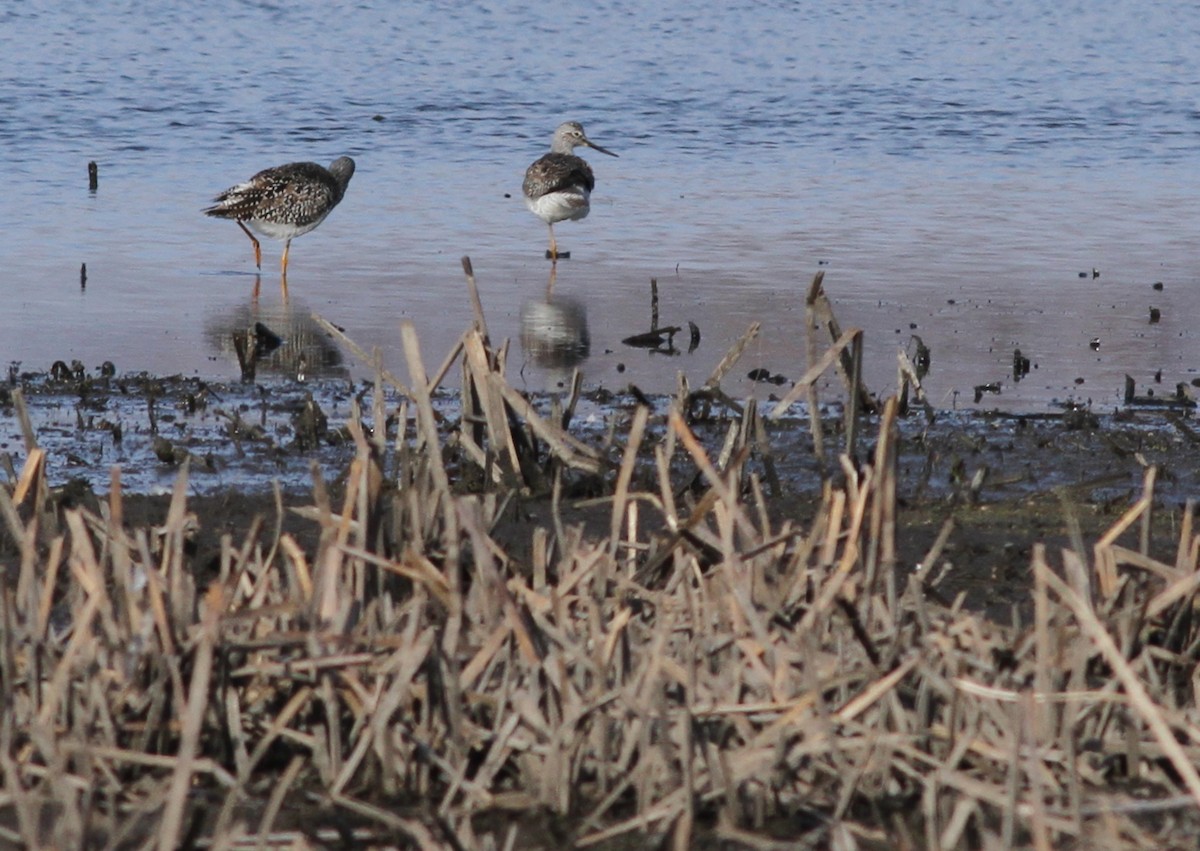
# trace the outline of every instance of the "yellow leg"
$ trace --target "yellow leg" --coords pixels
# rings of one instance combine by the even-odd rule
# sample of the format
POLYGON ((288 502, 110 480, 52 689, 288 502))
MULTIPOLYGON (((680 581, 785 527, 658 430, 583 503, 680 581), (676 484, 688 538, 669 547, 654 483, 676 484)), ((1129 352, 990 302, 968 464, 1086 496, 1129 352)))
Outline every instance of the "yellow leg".
POLYGON ((256 267, 261 270, 261 250, 260 243, 247 227, 244 225, 242 221, 238 220, 237 223, 239 226, 252 242, 254 248, 256 267))
POLYGON ((558 257, 557 247, 552 225, 548 224, 550 239, 550 243, 549 256, 552 261, 556 261, 558 257))
POLYGON ((286 241, 282 260, 281 283, 281 296, 285 304, 288 299, 287 270, 288 258, 291 239, 286 241))

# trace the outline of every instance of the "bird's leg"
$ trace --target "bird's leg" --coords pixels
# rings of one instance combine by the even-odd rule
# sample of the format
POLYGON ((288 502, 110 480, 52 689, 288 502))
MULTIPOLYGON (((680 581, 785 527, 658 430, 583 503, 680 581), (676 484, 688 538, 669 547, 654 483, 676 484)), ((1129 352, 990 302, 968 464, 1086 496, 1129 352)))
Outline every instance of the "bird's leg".
POLYGON ((260 296, 261 278, 261 274, 256 274, 254 286, 252 294, 252 303, 257 304, 260 296))
POLYGON ((548 224, 550 243, 548 255, 552 262, 556 262, 558 258, 557 246, 553 231, 553 227, 552 224, 548 224))
POLYGON ((289 250, 290 252, 290 238, 285 243, 285 247, 282 258, 281 281, 281 294, 283 302, 286 304, 288 300, 287 269, 289 250))
POLYGON ((261 270, 261 249, 259 241, 243 223, 240 219, 236 222, 253 244, 255 255, 256 267, 261 270))

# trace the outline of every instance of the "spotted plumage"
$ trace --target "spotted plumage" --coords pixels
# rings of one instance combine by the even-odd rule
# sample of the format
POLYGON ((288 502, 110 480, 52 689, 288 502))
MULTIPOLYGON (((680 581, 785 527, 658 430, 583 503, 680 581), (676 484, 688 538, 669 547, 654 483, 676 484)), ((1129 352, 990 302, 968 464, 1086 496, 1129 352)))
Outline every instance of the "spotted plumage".
POLYGON ((559 255, 553 229, 554 223, 567 220, 581 220, 590 213, 590 195, 596 185, 593 170, 585 160, 573 153, 574 147, 585 146, 611 156, 618 155, 590 141, 579 123, 571 121, 561 124, 555 131, 550 151, 530 165, 525 174, 523 189, 526 203, 530 210, 548 226, 550 238, 549 258, 557 260, 559 255))
POLYGON ((315 163, 307 162, 292 163, 260 171, 247 181, 227 189, 214 199, 218 203, 202 212, 210 216, 236 221, 254 244, 256 267, 261 268, 261 246, 246 225, 265 237, 286 240, 282 261, 282 274, 285 280, 291 240, 315 229, 341 201, 355 169, 355 162, 349 157, 341 157, 333 162, 328 169, 315 163))

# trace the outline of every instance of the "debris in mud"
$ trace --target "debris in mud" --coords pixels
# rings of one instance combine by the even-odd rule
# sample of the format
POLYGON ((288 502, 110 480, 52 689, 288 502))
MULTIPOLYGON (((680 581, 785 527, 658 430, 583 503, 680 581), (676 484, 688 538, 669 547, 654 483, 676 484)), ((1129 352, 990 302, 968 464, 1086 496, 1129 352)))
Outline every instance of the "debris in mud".
POLYGON ((931 350, 919 335, 913 334, 910 339, 916 348, 910 357, 915 369, 916 374, 919 379, 924 379, 930 370, 931 364, 931 350))
POLYGON ((974 386, 974 400, 977 405, 980 402, 985 394, 1000 394, 1002 390, 1001 382, 991 382, 974 386))
POLYGON ((243 382, 251 382, 256 378, 258 362, 280 348, 285 342, 283 337, 273 331, 260 321, 256 321, 250 329, 236 330, 232 332, 231 337, 238 362, 243 382))
POLYGON ((637 334, 623 339, 622 343, 628 346, 647 349, 662 354, 679 354, 679 350, 674 346, 674 335, 683 329, 678 326, 668 326, 637 334))
POLYGON ((253 329, 256 353, 261 357, 270 354, 282 346, 284 339, 261 322, 255 322, 253 329))
POLYGON ((282 376, 295 380, 350 378, 341 351, 330 335, 341 331, 335 325, 321 326, 310 313, 287 305, 271 307, 253 304, 228 314, 212 317, 206 322, 205 333, 214 348, 231 356, 238 365, 242 381, 249 384, 265 375, 282 376))
POLYGON ((788 379, 783 374, 772 374, 769 370, 762 368, 756 368, 749 371, 747 377, 751 380, 758 383, 770 383, 778 386, 787 383, 788 379))
POLYGON ((295 447, 302 451, 316 448, 328 433, 328 418, 310 393, 300 409, 292 418, 295 436, 295 447))
POLYGON ((164 463, 178 465, 188 458, 189 454, 185 448, 176 445, 167 439, 159 435, 155 435, 152 440, 152 448, 157 458, 164 463))
POLYGON ((1161 318, 1161 312, 1159 308, 1151 306, 1149 310, 1149 324, 1158 324, 1161 318))
POLYGON ((55 381, 63 382, 82 379, 84 377, 86 370, 82 362, 76 359, 74 359, 69 366, 62 360, 55 361, 50 368, 50 375, 55 381))
POLYGON ((1031 367, 1031 360, 1023 354, 1020 348, 1014 350, 1013 358, 1012 375, 1014 382, 1018 382, 1023 378, 1029 374, 1031 367))
POLYGON ((1125 377, 1123 401, 1126 407, 1135 408, 1164 408, 1190 410, 1196 408, 1197 403, 1187 386, 1182 381, 1176 384, 1175 393, 1170 396, 1155 396, 1152 389, 1143 395, 1136 395, 1136 383, 1134 378, 1128 373, 1125 377))
MULTIPOLYGON (((659 295, 657 278, 650 278, 651 298, 650 330, 624 338, 622 344, 637 348, 644 348, 655 354, 678 355, 681 351, 675 346, 674 336, 683 330, 681 326, 673 326, 659 327, 659 295)), ((690 355, 698 348, 701 337, 699 326, 695 322, 688 320, 689 343, 687 351, 690 355)))
POLYGON ((655 405, 649 396, 644 393, 637 385, 630 383, 627 390, 634 398, 638 405, 649 409, 655 405))
POLYGON ((1062 417, 1063 423, 1068 431, 1077 431, 1087 429, 1096 429, 1100 427, 1099 417, 1091 410, 1090 406, 1076 403, 1065 404, 1062 417))
POLYGON ((285 490, 307 484, 311 461, 328 467, 345 461, 348 449, 330 438, 328 419, 343 420, 349 415, 354 386, 340 379, 306 383, 277 380, 267 384, 223 384, 176 376, 154 377, 139 373, 117 376, 111 363, 104 364, 97 378, 61 362, 53 372, 13 374, 12 386, 0 387, 0 458, 26 443, 20 421, 24 415, 40 445, 47 449, 48 478, 83 476, 98 490, 106 487, 111 465, 120 465, 125 487, 133 492, 154 493, 169 488, 174 474, 171 467, 191 458, 193 470, 219 471, 219 476, 192 479, 196 494, 236 484, 250 490, 269 489, 276 478, 285 490), (67 454, 88 460, 88 470, 68 471, 67 454))

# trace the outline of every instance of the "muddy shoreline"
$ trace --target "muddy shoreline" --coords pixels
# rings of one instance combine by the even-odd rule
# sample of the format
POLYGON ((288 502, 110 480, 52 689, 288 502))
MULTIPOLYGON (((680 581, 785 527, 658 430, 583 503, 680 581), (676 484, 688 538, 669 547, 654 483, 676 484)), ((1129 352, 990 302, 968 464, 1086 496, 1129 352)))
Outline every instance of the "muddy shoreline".
MULTIPOLYGON (((15 485, 27 455, 24 416, 37 446, 45 450, 46 476, 54 502, 97 509, 118 477, 130 526, 162 524, 180 471, 186 466, 188 507, 197 517, 192 543, 198 571, 213 570, 225 535, 239 541, 254 523, 304 536, 304 525, 289 508, 309 504, 316 481, 336 495, 356 449, 347 424, 355 416, 369 435, 382 415, 388 447, 396 447, 401 416, 408 437, 415 425, 404 396, 386 383, 335 379, 223 383, 177 376, 119 375, 59 366, 45 373, 12 373, 0 390, 0 473, 15 485)), ((942 548, 950 588, 967 592, 967 603, 1007 618, 1006 606, 1026 600, 1029 557, 1033 543, 1067 544, 1075 526, 1086 539, 1106 526, 1139 496, 1147 467, 1156 467, 1156 529, 1169 538, 1177 529, 1177 511, 1200 492, 1200 431, 1188 406, 1132 405, 1105 413, 1075 407, 1052 413, 914 410, 898 421, 898 489, 900 562, 911 569, 922 561, 948 519, 955 527, 942 548)), ((816 459, 809 421, 798 404, 780 420, 766 423, 767 444, 750 457, 747 468, 762 478, 772 519, 808 521, 826 480, 845 482, 837 455, 845 450, 841 404, 823 406, 821 419, 828 436, 824 464, 816 459)), ((649 436, 661 440, 671 398, 645 396, 634 389, 627 393, 585 393, 576 403, 571 431, 601 446, 609 435, 626 431, 639 405, 650 402, 649 436)), ((504 518, 506 542, 520 549, 545 516, 549 493, 517 497, 504 518)), ((714 454, 732 423, 744 413, 739 402, 696 407, 690 424, 714 454)), ((578 481, 576 499, 562 502, 566 517, 607 534, 586 498, 605 485, 578 481)), ((458 393, 444 392, 432 400, 454 418, 458 393)), ((853 456, 869 463, 874 443, 860 437, 853 456)), ((562 398, 548 395, 532 399, 538 409, 549 413, 562 398)), ((862 416, 860 434, 874 435, 879 417, 862 416)), ((13 556, 11 539, 0 533, 0 559, 13 556)), ((390 448, 383 467, 396 460, 390 448)))

